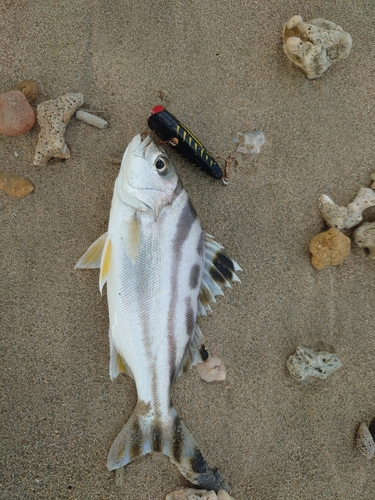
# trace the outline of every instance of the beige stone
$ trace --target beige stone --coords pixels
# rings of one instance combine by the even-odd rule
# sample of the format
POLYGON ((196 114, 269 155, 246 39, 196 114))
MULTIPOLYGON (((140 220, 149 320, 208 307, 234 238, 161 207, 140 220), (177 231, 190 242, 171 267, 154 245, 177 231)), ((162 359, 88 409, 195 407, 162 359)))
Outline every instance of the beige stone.
POLYGON ((70 151, 65 141, 64 135, 68 124, 71 118, 76 111, 84 102, 82 94, 68 93, 56 99, 44 102, 37 107, 37 119, 41 128, 36 149, 36 153, 34 159, 34 166, 45 166, 51 157, 66 158, 70 158, 70 151))
POLYGON ((196 369, 200 377, 207 382, 220 381, 225 380, 226 376, 226 369, 224 363, 217 357, 211 357, 205 361, 196 364, 196 369))
POLYGON ((350 239, 343 234, 336 228, 332 228, 313 237, 308 248, 312 254, 311 261, 314 267, 319 270, 329 265, 337 265, 343 262, 350 252, 350 239))
POLYGON ((23 93, 18 90, 2 93, 0 96, 0 133, 9 136, 19 136, 29 131, 35 125, 35 114, 30 104, 23 93))
POLYGON ((22 198, 30 194, 34 190, 34 186, 24 178, 20 177, 1 171, 0 172, 0 189, 13 197, 22 198))

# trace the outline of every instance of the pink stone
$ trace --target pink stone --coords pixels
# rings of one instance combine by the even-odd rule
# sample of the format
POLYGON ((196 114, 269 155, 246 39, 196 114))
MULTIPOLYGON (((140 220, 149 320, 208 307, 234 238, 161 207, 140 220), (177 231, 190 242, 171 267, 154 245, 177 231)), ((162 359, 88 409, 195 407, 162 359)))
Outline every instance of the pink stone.
POLYGON ((17 136, 28 132, 34 125, 36 120, 34 111, 24 94, 18 90, 0 94, 0 133, 9 136, 17 136))

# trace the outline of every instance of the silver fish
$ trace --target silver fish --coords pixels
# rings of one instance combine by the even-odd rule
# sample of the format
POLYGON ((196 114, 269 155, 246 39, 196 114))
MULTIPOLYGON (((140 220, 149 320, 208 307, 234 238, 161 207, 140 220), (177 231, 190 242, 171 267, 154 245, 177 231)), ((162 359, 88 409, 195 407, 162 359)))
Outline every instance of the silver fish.
POLYGON ((223 295, 222 286, 231 286, 230 281, 239 281, 236 272, 241 268, 222 251, 223 247, 214 241, 213 237, 203 232, 195 211, 169 157, 148 137, 142 141, 141 136, 136 135, 125 151, 114 189, 108 231, 93 243, 77 263, 75 268, 100 268, 99 287, 101 292, 106 282, 109 314, 110 376, 113 380, 122 371, 134 378, 138 397, 136 408, 111 447, 107 464, 109 471, 124 466, 137 457, 153 452, 161 452, 167 455, 189 481, 207 489, 219 490, 226 487, 219 471, 210 468, 190 433, 172 405, 170 396, 171 386, 175 379, 207 355, 198 323, 199 318, 211 310, 210 303, 215 302, 215 295, 223 295))

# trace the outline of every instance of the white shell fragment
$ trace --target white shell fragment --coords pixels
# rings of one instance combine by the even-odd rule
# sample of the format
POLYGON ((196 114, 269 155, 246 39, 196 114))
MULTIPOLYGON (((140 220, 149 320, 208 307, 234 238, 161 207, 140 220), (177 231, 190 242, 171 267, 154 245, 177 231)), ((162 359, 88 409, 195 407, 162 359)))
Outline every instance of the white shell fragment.
POLYGON ((319 209, 328 226, 336 228, 340 230, 344 228, 348 229, 360 223, 363 219, 362 214, 365 209, 375 206, 375 191, 369 188, 361 187, 357 196, 347 207, 340 206, 334 203, 334 202, 328 195, 322 195, 319 199, 319 209))
POLYGON ((328 352, 323 351, 317 352, 302 346, 298 346, 296 351, 287 361, 287 367, 291 375, 299 381, 303 380, 310 376, 325 379, 332 373, 341 367, 342 365, 340 361, 336 355, 328 352))
POLYGON ((368 427, 363 423, 361 423, 358 429, 356 439, 356 443, 357 447, 361 453, 365 455, 367 459, 372 459, 375 455, 375 445, 374 438, 371 433, 368 427))
POLYGON ((224 363, 217 357, 209 357, 206 361, 202 362, 196 364, 196 369, 198 374, 203 380, 207 382, 220 381, 225 380, 226 376, 226 369, 224 363))
POLYGON ((235 500, 227 492, 223 490, 219 490, 217 494, 213 491, 201 490, 190 488, 182 488, 171 493, 167 494, 165 500, 223 500, 235 500))
POLYGON ((236 137, 233 142, 238 144, 236 152, 240 153, 249 154, 260 154, 260 148, 265 142, 265 138, 264 134, 260 131, 255 131, 253 132, 247 132, 243 133, 241 132, 237 132, 236 137))
POLYGON ((353 235, 354 241, 359 247, 364 248, 368 250, 368 255, 371 259, 375 259, 375 222, 365 222, 357 228, 353 235))
POLYGON ((332 63, 348 56, 352 46, 352 39, 350 35, 342 30, 342 28, 334 23, 323 19, 315 19, 305 23, 300 15, 291 17, 284 26, 283 33, 283 49, 289 60, 304 70, 310 80, 321 76, 329 67, 332 63))
POLYGON ((97 116, 82 110, 77 110, 75 116, 77 119, 86 123, 100 129, 106 129, 108 126, 108 122, 105 120, 97 116))
POLYGON ((84 102, 83 95, 79 93, 75 94, 71 93, 67 93, 59 98, 41 103, 37 108, 37 119, 41 129, 39 134, 34 161, 34 166, 45 166, 51 157, 66 158, 70 158, 70 151, 65 141, 64 135, 68 124, 71 118, 76 111, 84 102))

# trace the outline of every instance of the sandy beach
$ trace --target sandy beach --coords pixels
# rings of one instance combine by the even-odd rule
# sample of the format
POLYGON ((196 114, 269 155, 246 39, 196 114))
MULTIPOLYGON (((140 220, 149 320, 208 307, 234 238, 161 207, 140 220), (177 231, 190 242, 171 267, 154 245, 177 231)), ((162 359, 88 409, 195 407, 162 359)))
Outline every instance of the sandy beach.
MULTIPOLYGON (((134 409, 137 398, 133 379, 123 375, 113 382, 109 379, 108 314, 106 291, 100 297, 97 270, 74 271, 75 262, 107 228, 113 188, 123 151, 135 134, 146 131, 150 108, 160 103, 182 121, 217 156, 235 155, 238 161, 227 186, 212 179, 167 148, 203 226, 242 267, 241 282, 221 296, 201 325, 208 350, 227 364, 227 380, 208 385, 192 369, 173 385, 172 401, 211 465, 222 472, 235 500, 375 500, 375 459, 368 460, 355 448, 355 435, 361 421, 368 425, 375 416, 375 261, 353 242, 350 255, 341 265, 317 271, 311 264, 308 246, 312 237, 327 228, 318 209, 318 198, 325 193, 346 207, 363 187, 370 187, 370 173, 374 171, 375 103, 374 57, 375 37, 375 4, 372 0, 254 1, 147 0, 143 2, 94 0, 1 0, 0 5, 0 93, 15 89, 22 80, 35 79, 41 92, 33 106, 73 91, 84 95, 84 109, 98 113, 109 122, 108 130, 100 130, 72 118, 65 135, 72 156, 64 161, 52 159, 45 168, 32 166, 40 126, 19 137, 0 136, 0 169, 24 177, 35 186, 35 192, 20 200, 0 192, 1 264, 0 284, 1 398, 1 499, 163 500, 167 493, 189 484, 163 454, 150 454, 128 465, 120 475, 106 470, 106 459, 111 444, 134 409), (307 21, 320 17, 335 22, 354 38, 350 57, 331 66, 323 76, 312 81, 284 55, 281 36, 284 23, 298 13, 307 21), (291 378, 285 363, 298 345, 336 353, 343 366, 326 380, 310 379, 300 383, 291 378), (258 155, 236 154, 235 135, 247 131, 261 130, 267 140, 258 155)), ((365 212, 365 220, 375 221, 375 206, 365 212)))

